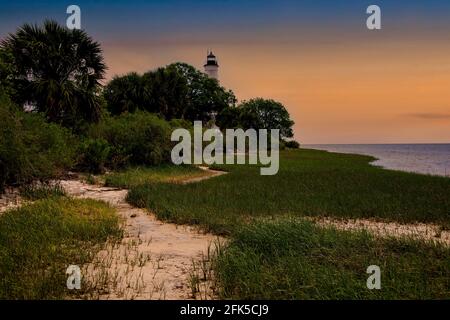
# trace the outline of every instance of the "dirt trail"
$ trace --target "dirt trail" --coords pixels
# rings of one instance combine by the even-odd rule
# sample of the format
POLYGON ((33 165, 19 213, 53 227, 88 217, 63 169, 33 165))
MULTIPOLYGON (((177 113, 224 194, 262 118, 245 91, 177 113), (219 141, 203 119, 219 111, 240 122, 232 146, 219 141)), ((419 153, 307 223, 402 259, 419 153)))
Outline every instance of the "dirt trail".
MULTIPOLYGON (((90 268, 89 273, 96 274, 98 278, 109 278, 107 287, 105 292, 98 297, 101 299, 189 299, 193 298, 190 282, 193 261, 198 262, 205 256, 211 243, 219 239, 211 234, 202 234, 192 227, 165 223, 157 220, 154 215, 143 209, 133 207, 125 201, 127 190, 91 185, 75 180, 65 180, 60 183, 72 197, 89 198, 106 201, 116 208, 119 215, 124 218, 124 238, 117 246, 101 251, 96 260, 90 268)), ((225 173, 204 169, 210 171, 210 175, 185 181, 182 183, 193 183, 225 173)), ((203 292, 210 291, 208 287, 203 292)), ((206 287, 209 283, 202 283, 206 287)))

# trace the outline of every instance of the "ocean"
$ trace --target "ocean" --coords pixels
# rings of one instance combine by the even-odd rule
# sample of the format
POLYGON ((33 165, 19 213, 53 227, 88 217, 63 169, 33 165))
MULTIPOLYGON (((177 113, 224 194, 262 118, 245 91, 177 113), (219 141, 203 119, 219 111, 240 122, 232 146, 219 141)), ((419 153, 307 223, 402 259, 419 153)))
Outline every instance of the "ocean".
POLYGON ((450 176, 450 144, 329 144, 315 144, 313 145, 303 145, 302 147, 306 148, 324 150, 341 153, 349 153, 367 155, 373 156, 378 159, 371 164, 389 169, 443 176, 450 176))

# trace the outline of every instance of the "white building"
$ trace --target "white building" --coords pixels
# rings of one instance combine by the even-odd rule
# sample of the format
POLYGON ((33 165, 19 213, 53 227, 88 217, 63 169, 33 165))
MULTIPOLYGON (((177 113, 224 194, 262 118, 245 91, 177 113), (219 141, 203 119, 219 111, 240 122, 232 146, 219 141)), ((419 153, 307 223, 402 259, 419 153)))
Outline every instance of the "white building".
POLYGON ((205 73, 208 74, 209 77, 214 79, 219 80, 218 73, 218 69, 219 67, 218 62, 216 57, 212 52, 210 50, 207 56, 206 64, 204 66, 205 73))

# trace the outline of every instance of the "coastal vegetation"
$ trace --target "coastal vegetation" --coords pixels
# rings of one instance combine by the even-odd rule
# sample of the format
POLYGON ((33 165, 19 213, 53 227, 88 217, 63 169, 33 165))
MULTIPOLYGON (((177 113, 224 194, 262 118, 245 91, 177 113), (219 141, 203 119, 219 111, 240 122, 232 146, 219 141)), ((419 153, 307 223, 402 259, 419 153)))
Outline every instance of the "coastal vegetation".
MULTIPOLYGON (((69 265, 77 265, 81 266, 91 261, 106 241, 121 238, 121 232, 118 217, 115 213, 114 209, 102 202, 87 199, 77 200, 65 197, 52 196, 4 213, 0 217, 0 299, 61 299, 69 294, 66 284, 67 277, 66 270, 69 265)), ((88 294, 84 290, 78 294, 88 294)))
POLYGON ((261 176, 258 165, 215 165, 211 168, 228 171, 228 174, 198 184, 186 185, 176 185, 168 183, 150 183, 130 189, 128 198, 131 203, 140 206, 145 206, 152 211, 161 219, 178 223, 196 224, 202 226, 204 230, 223 235, 230 235, 241 224, 264 218, 276 218, 284 216, 305 217, 372 218, 384 221, 393 221, 403 223, 434 223, 450 229, 450 179, 443 177, 429 176, 382 169, 368 164, 374 159, 367 156, 329 153, 324 151, 301 149, 280 152, 280 167, 278 173, 272 176, 261 176))
POLYGON ((381 169, 370 165, 371 157, 302 149, 281 152, 279 173, 274 176, 260 176, 258 166, 244 165, 228 165, 214 166, 215 169, 227 170, 228 174, 195 184, 181 185, 164 182, 155 182, 132 187, 127 199, 133 205, 147 208, 160 219, 181 224, 197 225, 204 230, 228 237, 229 243, 219 247, 217 256, 209 259, 210 267, 215 276, 217 293, 221 298, 236 299, 443 299, 450 295, 450 248, 441 244, 404 238, 379 238, 362 231, 342 231, 313 224, 309 219, 318 217, 351 218, 365 218, 377 221, 407 223, 434 223, 447 230, 450 226, 450 179, 381 169), (371 265, 381 266, 382 290, 368 290, 366 286, 367 277, 366 268, 371 265))
POLYGON ((308 222, 291 218, 280 218, 238 227, 228 246, 219 251, 212 264, 219 297, 227 299, 448 299, 450 292, 450 248, 410 239, 376 238, 368 233, 360 231, 352 232, 320 227, 308 222), (381 290, 369 290, 366 283, 369 276, 367 268, 373 265, 379 266, 381 271, 381 290))

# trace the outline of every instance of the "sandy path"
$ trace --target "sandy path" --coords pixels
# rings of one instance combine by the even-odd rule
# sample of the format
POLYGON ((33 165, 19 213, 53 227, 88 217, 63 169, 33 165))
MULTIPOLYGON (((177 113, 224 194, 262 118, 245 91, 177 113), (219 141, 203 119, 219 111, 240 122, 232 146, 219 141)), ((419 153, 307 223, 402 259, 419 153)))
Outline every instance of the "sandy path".
POLYGON ((450 230, 443 230, 440 226, 432 224, 417 223, 413 224, 402 224, 394 222, 384 222, 367 219, 340 219, 327 217, 327 218, 322 217, 318 218, 314 217, 308 217, 306 219, 314 222, 323 227, 331 226, 341 230, 365 230, 379 237, 391 237, 402 238, 407 237, 419 240, 436 242, 450 247, 450 230))
POLYGON ((4 194, 0 194, 0 214, 8 210, 14 209, 19 207, 22 205, 23 201, 20 196, 18 190, 13 188, 9 188, 7 189, 6 189, 4 194))
MULTIPOLYGON (((90 185, 76 180, 65 180, 60 182, 69 194, 75 197, 102 200, 109 203, 116 208, 118 213, 124 220, 124 238, 120 243, 100 253, 88 272, 97 277, 104 278, 106 274, 109 279, 104 293, 99 296, 100 299, 189 299, 193 298, 190 282, 193 261, 198 263, 205 256, 210 244, 219 239, 211 234, 202 234, 192 227, 165 223, 157 220, 154 215, 143 209, 133 207, 125 201, 127 190, 90 185)), ((223 172, 209 171, 212 173, 205 177, 197 178, 183 182, 188 183, 196 182, 223 174, 223 172)), ((207 292, 209 283, 203 283, 207 292)), ((203 293, 202 298, 207 298, 203 293)))

